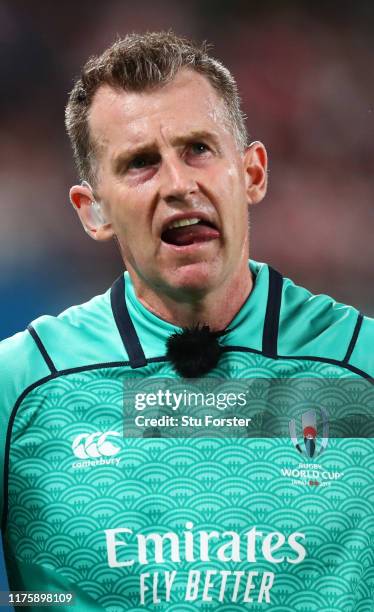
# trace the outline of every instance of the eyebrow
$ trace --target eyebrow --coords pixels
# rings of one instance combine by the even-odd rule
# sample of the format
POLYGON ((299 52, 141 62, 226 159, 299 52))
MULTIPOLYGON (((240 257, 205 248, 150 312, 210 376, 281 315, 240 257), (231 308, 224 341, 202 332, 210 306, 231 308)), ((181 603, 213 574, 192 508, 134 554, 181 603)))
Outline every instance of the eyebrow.
MULTIPOLYGON (((130 160, 139 155, 146 154, 153 154, 158 151, 158 146, 156 141, 146 143, 138 146, 132 147, 122 152, 112 160, 113 171, 117 174, 121 172, 123 168, 130 160)), ((192 141, 197 141, 201 140, 211 142, 219 154, 221 154, 221 148, 218 137, 213 132, 202 130, 197 130, 188 133, 188 134, 175 137, 171 142, 172 146, 180 146, 191 142, 192 141)))

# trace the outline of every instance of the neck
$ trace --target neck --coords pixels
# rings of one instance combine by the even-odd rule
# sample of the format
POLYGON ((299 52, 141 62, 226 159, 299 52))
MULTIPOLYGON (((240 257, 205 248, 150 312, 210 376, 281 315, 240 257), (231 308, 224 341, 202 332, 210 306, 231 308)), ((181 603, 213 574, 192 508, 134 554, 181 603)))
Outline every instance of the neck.
POLYGON ((183 327, 193 327, 197 325, 208 325, 212 331, 218 331, 226 328, 240 309, 252 291, 253 285, 252 275, 246 262, 235 275, 231 275, 229 279, 214 289, 204 294, 181 295, 180 299, 176 299, 164 293, 160 293, 148 286, 144 286, 138 282, 138 278, 129 272, 133 282, 136 295, 139 300, 147 309, 160 318, 176 326, 183 327))

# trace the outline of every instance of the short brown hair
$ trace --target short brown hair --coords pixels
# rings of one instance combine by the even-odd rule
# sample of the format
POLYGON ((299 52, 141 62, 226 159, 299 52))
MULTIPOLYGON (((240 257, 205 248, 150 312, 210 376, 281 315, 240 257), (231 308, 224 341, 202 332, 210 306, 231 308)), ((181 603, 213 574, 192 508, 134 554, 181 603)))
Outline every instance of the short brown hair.
POLYGON ((92 56, 84 66, 81 75, 76 81, 70 94, 66 110, 66 127, 73 149, 74 158, 80 178, 94 182, 95 178, 94 162, 95 158, 95 147, 89 132, 88 123, 88 112, 95 93, 101 85, 107 84, 115 88, 121 88, 128 91, 142 91, 163 85, 172 80, 181 68, 190 68, 205 76, 224 101, 229 122, 239 148, 244 149, 247 144, 247 135, 244 116, 240 107, 240 100, 235 80, 227 68, 218 61, 208 55, 205 42, 200 46, 187 39, 176 36, 172 31, 141 34, 134 33, 116 41, 99 56, 92 56))

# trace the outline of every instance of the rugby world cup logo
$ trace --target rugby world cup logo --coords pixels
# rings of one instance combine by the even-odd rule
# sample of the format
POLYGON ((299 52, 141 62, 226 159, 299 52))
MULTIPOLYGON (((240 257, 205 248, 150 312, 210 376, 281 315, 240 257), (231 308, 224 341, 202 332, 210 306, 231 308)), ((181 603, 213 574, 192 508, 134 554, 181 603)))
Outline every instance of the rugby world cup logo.
POLYGON ((329 427, 327 410, 320 408, 321 417, 322 433, 318 432, 317 421, 317 414, 316 410, 311 409, 301 415, 301 424, 300 437, 304 439, 300 442, 297 434, 296 421, 295 419, 290 420, 289 425, 289 430, 291 439, 297 451, 302 455, 308 458, 317 458, 326 448, 328 443, 329 427))

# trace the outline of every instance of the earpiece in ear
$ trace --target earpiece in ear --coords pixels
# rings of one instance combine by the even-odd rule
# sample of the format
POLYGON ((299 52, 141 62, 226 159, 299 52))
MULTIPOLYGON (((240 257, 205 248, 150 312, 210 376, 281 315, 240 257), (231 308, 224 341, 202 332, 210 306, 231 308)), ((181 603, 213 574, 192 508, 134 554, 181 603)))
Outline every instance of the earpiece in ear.
MULTIPOLYGON (((97 229, 101 226, 107 223, 107 222, 103 213, 101 203, 93 199, 89 208, 88 213, 89 219, 89 223, 92 227, 97 229)), ((82 181, 81 184, 89 188, 93 193, 93 189, 87 181, 82 181)), ((87 232, 87 228, 86 229, 87 232)))
POLYGON ((100 203, 94 200, 91 204, 89 213, 91 224, 96 228, 98 228, 103 225, 106 224, 106 220, 103 214, 102 207, 100 203))

